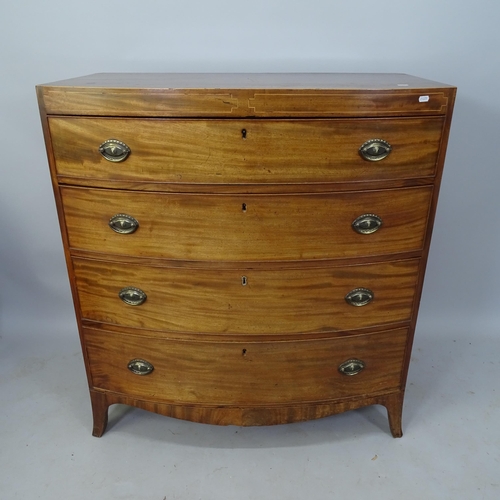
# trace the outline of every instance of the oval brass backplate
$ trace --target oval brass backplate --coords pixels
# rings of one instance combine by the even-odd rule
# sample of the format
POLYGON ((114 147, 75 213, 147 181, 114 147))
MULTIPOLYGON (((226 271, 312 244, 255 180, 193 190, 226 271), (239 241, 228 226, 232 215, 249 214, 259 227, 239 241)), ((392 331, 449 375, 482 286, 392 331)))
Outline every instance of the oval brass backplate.
POLYGON ((350 305, 358 307, 364 306, 368 304, 372 301, 374 297, 374 293, 370 290, 365 288, 356 288, 349 292, 345 297, 346 302, 350 305))
POLYGON ((125 160, 131 152, 130 148, 123 142, 115 139, 108 139, 99 146, 99 151, 102 156, 107 160, 111 162, 121 162, 125 160))
POLYGON ((139 226, 139 222, 134 218, 126 214, 116 214, 110 219, 109 224, 110 228, 114 231, 121 234, 130 234, 136 231, 139 226))
POLYGON ((357 359, 350 359, 339 365, 338 369, 342 374, 350 376, 356 375, 362 371, 365 367, 365 363, 361 360, 357 359))
POLYGON ((364 159, 368 161, 379 161, 387 157, 391 153, 392 149, 391 145, 386 141, 382 139, 370 139, 361 145, 359 152, 364 159))
POLYGON ((363 214, 355 219, 352 223, 352 226, 355 231, 360 234, 371 234, 377 231, 382 226, 383 222, 379 216, 375 214, 363 214))
POLYGON ((129 305, 136 306, 140 305, 146 301, 147 297, 145 292, 138 288, 134 287, 126 287, 121 289, 118 295, 122 301, 129 305))
POLYGON ((133 373, 137 375, 147 375, 151 373, 154 369, 153 365, 147 361, 142 359, 134 359, 128 362, 127 368, 133 373))

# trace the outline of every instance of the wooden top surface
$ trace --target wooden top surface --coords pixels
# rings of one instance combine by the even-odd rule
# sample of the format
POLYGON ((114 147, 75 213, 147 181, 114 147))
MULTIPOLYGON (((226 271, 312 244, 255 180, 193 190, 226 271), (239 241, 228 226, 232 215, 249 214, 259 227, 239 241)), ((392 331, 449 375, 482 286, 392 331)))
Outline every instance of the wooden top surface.
POLYGON ((90 75, 44 84, 43 87, 79 87, 84 88, 149 89, 258 89, 306 90, 321 89, 356 90, 377 90, 447 88, 452 86, 404 74, 372 73, 97 73, 90 75))
POLYGON ((403 74, 292 73, 256 74, 236 73, 232 74, 172 73, 101 73, 38 86, 37 90, 41 109, 48 115, 150 117, 255 117, 268 118, 317 117, 328 118, 350 116, 366 117, 440 115, 446 114, 455 92, 454 87, 403 74))

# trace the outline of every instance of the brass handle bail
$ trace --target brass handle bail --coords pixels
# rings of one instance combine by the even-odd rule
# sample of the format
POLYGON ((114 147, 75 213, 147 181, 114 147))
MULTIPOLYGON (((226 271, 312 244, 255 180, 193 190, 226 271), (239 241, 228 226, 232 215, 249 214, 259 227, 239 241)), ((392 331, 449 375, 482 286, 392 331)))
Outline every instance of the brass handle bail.
POLYGON ((349 292, 345 297, 346 302, 350 305, 358 307, 364 306, 370 303, 374 298, 374 293, 370 290, 366 288, 356 288, 349 292))
POLYGON ((118 294, 121 300, 125 303, 129 305, 136 306, 143 304, 147 298, 147 296, 145 292, 138 288, 129 286, 129 287, 122 288, 118 294))
POLYGON ((365 364, 362 360, 356 359, 350 359, 339 365, 338 370, 343 374, 349 376, 353 376, 358 374, 365 368, 365 364))
POLYGON ((154 366, 149 362, 143 359, 137 359, 139 358, 131 360, 126 367, 133 373, 137 375, 148 375, 154 370, 154 366))
POLYGON ((139 226, 139 222, 133 217, 129 215, 125 214, 116 214, 110 219, 109 223, 109 227, 114 231, 120 234, 130 234, 136 231, 139 226))
POLYGON ((116 139, 108 139, 99 146, 99 151, 102 156, 107 160, 111 162, 122 162, 127 158, 131 151, 129 147, 123 142, 116 139))
POLYGON ((392 149, 391 145, 386 141, 382 139, 370 139, 361 145, 359 152, 365 160, 374 162, 379 161, 387 157, 391 153, 392 149))
POLYGON ((362 234, 371 234, 379 230, 383 223, 382 219, 378 215, 374 214, 363 214, 355 219, 352 223, 352 227, 357 233, 362 234))

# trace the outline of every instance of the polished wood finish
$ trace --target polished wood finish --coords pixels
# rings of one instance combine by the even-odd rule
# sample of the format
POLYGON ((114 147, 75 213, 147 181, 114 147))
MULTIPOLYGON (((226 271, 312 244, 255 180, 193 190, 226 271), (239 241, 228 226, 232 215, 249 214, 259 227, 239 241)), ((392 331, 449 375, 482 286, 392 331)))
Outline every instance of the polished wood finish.
POLYGON ((94 388, 173 403, 217 405, 242 405, 259 406, 326 401, 348 397, 354 397, 384 389, 388 391, 399 389, 407 336, 405 330, 388 331, 336 339, 253 342, 250 339, 246 342, 221 341, 217 342, 169 340, 127 335, 101 330, 85 329, 85 337, 94 388), (367 366, 359 374, 351 376, 339 373, 338 366, 352 357, 361 359, 367 366), (126 366, 134 358, 144 359, 155 367, 150 375, 134 375, 126 366))
POLYGON ((180 332, 258 335, 268 334, 331 332, 391 324, 410 320, 419 264, 418 259, 375 264, 309 269, 275 270, 253 270, 195 269, 143 266, 75 258, 74 266, 83 319, 138 328, 162 330, 168 332, 180 332), (345 297, 348 292, 360 286, 374 291, 374 300, 366 306, 354 307, 346 302, 345 297), (147 300, 140 306, 128 305, 120 300, 117 293, 126 286, 134 286, 146 292, 147 300), (241 284, 244 276, 247 285, 241 284))
POLYGON ((100 392, 94 390, 90 390, 91 403, 92 407, 93 417, 94 426, 93 427, 92 435, 96 437, 101 437, 105 431, 107 426, 108 420, 108 409, 109 405, 104 394, 100 392))
POLYGON ((454 87, 403 74, 285 74, 110 74, 102 73, 38 86, 38 96, 49 115, 156 117, 255 117, 346 117, 444 115, 451 110, 450 103, 455 91, 454 87))
POLYGON ((409 179, 434 175, 444 117, 403 119, 311 120, 150 120, 54 117, 49 119, 58 176, 69 178, 85 178, 101 180, 200 184, 305 183, 409 179), (360 146, 368 140, 376 138, 385 139, 394 149, 383 161, 369 162, 358 153, 360 146), (118 163, 109 162, 99 153, 98 146, 109 138, 119 139, 130 147, 132 153, 125 161, 118 163))
POLYGON ((281 195, 189 195, 142 193, 68 187, 61 187, 65 218, 71 248, 96 252, 105 249, 106 254, 129 255, 170 259, 221 261, 257 261, 306 260, 381 255, 421 250, 424 240, 432 187, 341 193, 281 195), (367 213, 377 214, 384 221, 381 229, 370 235, 356 233, 351 225, 356 218, 367 213), (139 220, 139 229, 132 234, 117 234, 107 224, 112 216, 125 213, 139 220))
POLYGON ((454 87, 405 75, 322 74, 212 75, 190 74, 98 74, 37 87, 42 122, 90 391, 94 423, 93 436, 101 436, 106 429, 109 405, 120 403, 191 421, 223 425, 272 425, 315 419, 377 403, 386 406, 392 435, 400 438, 404 392, 456 91, 454 87), (133 150, 124 162, 112 164, 99 155, 98 146, 107 139, 124 140, 133 150), (392 153, 382 161, 369 162, 361 158, 358 149, 367 139, 384 139, 392 145, 392 153), (357 216, 373 212, 381 217, 384 225, 374 234, 358 235, 350 226, 357 216), (122 212, 139 219, 139 230, 128 235, 114 233, 108 225, 110 217, 122 212), (360 286, 374 291, 374 301, 360 308, 346 304, 345 294, 360 286), (148 299, 140 306, 126 305, 117 294, 126 285, 144 289, 148 299), (137 357, 155 365, 150 375, 134 375, 126 365, 137 357), (365 368, 352 377, 339 372, 340 363, 360 358, 365 368))
POLYGON ((105 430, 108 419, 108 407, 114 404, 122 404, 136 407, 170 417, 201 423, 209 423, 217 425, 233 425, 237 422, 242 426, 265 426, 292 423, 317 419, 371 405, 382 405, 386 407, 389 419, 389 427, 394 438, 402 437, 401 419, 402 405, 402 392, 379 393, 355 398, 345 398, 329 402, 312 403, 296 405, 285 405, 260 407, 250 406, 221 406, 173 404, 159 402, 155 399, 136 398, 123 394, 110 391, 101 391, 90 389, 91 399, 93 403, 94 425, 93 435, 100 438, 105 430))

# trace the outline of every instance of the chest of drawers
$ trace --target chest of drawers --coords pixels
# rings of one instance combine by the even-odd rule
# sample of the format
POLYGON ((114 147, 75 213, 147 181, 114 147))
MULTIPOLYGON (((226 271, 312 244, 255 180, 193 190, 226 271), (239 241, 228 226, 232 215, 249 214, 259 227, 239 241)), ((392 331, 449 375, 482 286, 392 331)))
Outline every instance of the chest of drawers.
POLYGON ((456 90, 451 86, 398 74, 98 74, 37 86, 40 111, 91 396, 95 437, 104 433, 110 404, 127 404, 173 417, 211 424, 270 425, 313 419, 373 404, 386 406, 392 435, 400 437, 403 397, 456 90))

